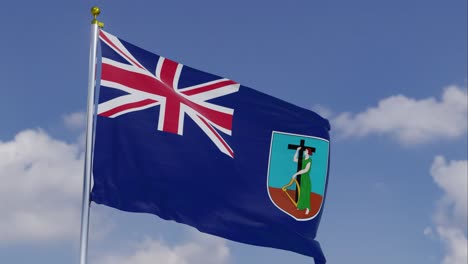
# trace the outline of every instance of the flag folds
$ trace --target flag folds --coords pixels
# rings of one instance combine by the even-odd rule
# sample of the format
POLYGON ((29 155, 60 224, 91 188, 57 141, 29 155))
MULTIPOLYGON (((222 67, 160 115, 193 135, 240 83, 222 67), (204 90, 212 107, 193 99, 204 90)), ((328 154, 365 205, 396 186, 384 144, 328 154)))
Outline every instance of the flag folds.
POLYGON ((91 195, 92 201, 126 211, 151 213, 163 218, 192 226, 203 232, 248 244, 283 249, 314 257, 316 263, 323 264, 325 260, 319 244, 315 238, 322 213, 328 179, 329 151, 329 124, 327 120, 310 111, 241 85, 231 80, 200 71, 142 49, 101 30, 99 34, 102 54, 101 75, 96 127, 93 168, 94 185, 91 195))

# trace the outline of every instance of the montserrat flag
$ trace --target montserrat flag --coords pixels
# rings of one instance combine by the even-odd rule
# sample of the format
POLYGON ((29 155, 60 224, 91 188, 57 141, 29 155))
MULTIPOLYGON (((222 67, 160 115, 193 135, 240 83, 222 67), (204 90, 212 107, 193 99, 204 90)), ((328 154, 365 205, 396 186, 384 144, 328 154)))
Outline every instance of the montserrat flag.
POLYGON ((317 264, 326 263, 319 243, 315 240, 325 201, 328 180, 330 152, 329 122, 313 112, 244 86, 234 81, 192 68, 140 48, 101 30, 99 34, 102 58, 93 165, 94 184, 91 195, 92 201, 128 212, 145 212, 194 227, 202 232, 247 244, 282 249, 313 257, 317 264))

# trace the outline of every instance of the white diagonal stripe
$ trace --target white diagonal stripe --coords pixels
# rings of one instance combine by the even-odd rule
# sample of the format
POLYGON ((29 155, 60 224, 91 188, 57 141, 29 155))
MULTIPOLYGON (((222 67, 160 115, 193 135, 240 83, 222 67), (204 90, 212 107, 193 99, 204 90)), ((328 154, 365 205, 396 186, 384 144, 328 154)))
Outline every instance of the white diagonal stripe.
POLYGON ((102 41, 106 42, 111 49, 112 49, 120 55, 126 60, 133 65, 136 63, 136 66, 141 67, 139 68, 145 69, 138 61, 125 47, 120 41, 118 38, 102 30, 101 30, 112 43, 113 44, 125 54, 123 54, 118 50, 113 47, 105 40, 101 38, 102 41), (127 59, 131 57, 131 60, 127 59))
POLYGON ((114 115, 108 117, 114 118, 128 113, 142 110, 159 105, 161 103, 159 102, 153 102, 155 103, 148 104, 143 106, 132 108, 122 111, 119 112, 114 114, 114 115))
POLYGON ((160 131, 163 131, 163 127, 164 125, 166 105, 165 104, 161 104, 160 110, 159 114, 158 125, 157 129, 160 131))
POLYGON ((189 98, 193 100, 202 101, 206 101, 211 99, 216 98, 233 93, 234 93, 239 91, 240 85, 238 84, 231 84, 226 86, 215 89, 208 91, 192 95, 188 95, 189 98))
POLYGON ((153 94, 138 90, 134 88, 123 85, 119 83, 109 81, 105 80, 101 80, 101 86, 103 86, 120 90, 126 92, 130 94, 137 94, 142 96, 148 99, 151 99, 162 102, 165 102, 165 97, 153 94))
POLYGON ((206 121, 219 130, 224 133, 230 136, 232 135, 232 130, 227 129, 222 127, 207 119, 205 119, 206 121))
POLYGON ((172 85, 174 90, 177 90, 178 88, 178 84, 181 72, 184 65, 183 65, 179 63, 178 63, 175 73, 173 81, 173 85, 172 85))
POLYGON ((181 103, 180 106, 179 118, 178 123, 178 133, 179 135, 183 135, 184 121, 185 112, 184 109, 189 107, 181 103))
POLYGON ((124 95, 105 102, 99 104, 98 107, 98 114, 100 114, 106 112, 122 105, 123 105, 140 101, 145 99, 147 98, 141 95, 131 94, 127 94, 129 95, 124 95))
POLYGON ((218 148, 220 151, 231 157, 232 157, 229 151, 219 139, 220 137, 222 141, 222 137, 218 134, 219 138, 214 134, 212 130, 210 130, 197 114, 194 110, 190 108, 183 105, 181 107, 187 115, 189 115, 194 122, 199 126, 218 148))
MULTIPOLYGON (((226 134, 231 136, 232 134, 232 130, 228 129, 225 128, 218 125, 209 119, 205 118, 204 119, 204 120, 222 132, 226 134)), ((194 109, 192 108, 189 109, 193 110, 197 115, 198 116, 203 116, 203 115, 194 109)), ((231 110, 233 111, 232 108, 231 110)))
POLYGON ((207 86, 218 83, 226 81, 229 81, 229 79, 223 78, 222 79, 218 79, 213 81, 208 82, 196 85, 179 89, 180 92, 184 92, 200 88, 201 87, 207 86))
POLYGON ((113 66, 118 68, 124 70, 132 72, 142 74, 153 78, 156 77, 149 72, 144 69, 138 68, 137 66, 131 65, 126 64, 119 62, 106 58, 102 58, 102 64, 105 64, 113 66))
POLYGON ((192 98, 182 94, 181 95, 185 97, 189 100, 200 105, 213 110, 224 113, 232 115, 234 111, 234 110, 230 108, 217 105, 208 102, 197 100, 192 100, 192 98))
POLYGON ((155 75, 158 80, 161 80, 161 72, 162 66, 164 62, 165 58, 161 56, 160 56, 158 60, 157 67, 156 65, 155 75))

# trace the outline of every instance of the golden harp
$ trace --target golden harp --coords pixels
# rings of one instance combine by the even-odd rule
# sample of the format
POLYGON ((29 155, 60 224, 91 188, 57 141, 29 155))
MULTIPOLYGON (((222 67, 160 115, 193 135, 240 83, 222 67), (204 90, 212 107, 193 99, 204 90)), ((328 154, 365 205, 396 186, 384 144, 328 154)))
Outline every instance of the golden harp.
POLYGON ((295 183, 296 183, 298 195, 299 198, 300 194, 300 186, 296 178, 292 178, 290 182, 282 187, 282 189, 293 204, 297 207, 297 203, 290 195, 287 191, 287 188, 291 186, 295 183))

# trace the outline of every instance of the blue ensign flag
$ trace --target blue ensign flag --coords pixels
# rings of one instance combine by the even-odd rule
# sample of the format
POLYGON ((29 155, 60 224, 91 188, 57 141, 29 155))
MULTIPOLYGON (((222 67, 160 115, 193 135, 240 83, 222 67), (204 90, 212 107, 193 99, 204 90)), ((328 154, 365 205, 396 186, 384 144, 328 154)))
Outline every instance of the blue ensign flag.
POLYGON ((96 125, 93 170, 94 184, 91 196, 92 201, 126 211, 151 213, 163 218, 192 226, 203 232, 244 243, 287 250, 314 257, 316 264, 326 263, 319 243, 315 239, 323 210, 328 180, 330 148, 329 139, 330 122, 315 113, 239 84, 234 81, 203 72, 149 52, 122 40, 104 31, 99 32, 102 54, 102 66, 96 125))

